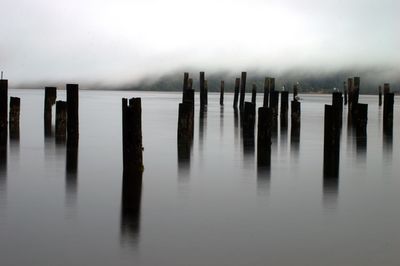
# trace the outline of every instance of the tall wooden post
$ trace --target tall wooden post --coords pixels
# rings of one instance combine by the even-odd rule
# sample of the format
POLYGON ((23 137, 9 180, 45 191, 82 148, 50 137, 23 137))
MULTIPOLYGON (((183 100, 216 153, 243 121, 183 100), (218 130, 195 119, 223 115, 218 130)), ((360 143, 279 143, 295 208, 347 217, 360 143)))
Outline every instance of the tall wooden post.
POLYGON ((220 86, 220 106, 223 106, 224 104, 224 81, 221 81, 220 86))
POLYGON ((79 136, 79 88, 78 84, 68 84, 66 85, 67 95, 67 133, 68 143, 73 144, 78 142, 79 136))
POLYGON ((299 142, 300 138, 300 133, 301 109, 301 105, 299 101, 297 101, 293 100, 292 102, 291 100, 291 142, 292 144, 296 144, 299 142))
POLYGON ((10 139, 19 139, 19 135, 20 129, 19 125, 20 123, 20 98, 16 97, 10 97, 10 109, 9 118, 10 124, 9 122, 10 139))
POLYGON ((236 78, 235 80, 234 95, 233 108, 236 109, 238 104, 239 92, 240 82, 240 78, 236 78))
POLYGON ((45 91, 44 108, 44 126, 45 136, 51 136, 52 120, 52 106, 55 104, 56 100, 56 87, 45 87, 45 91))
POLYGON ((247 74, 246 72, 242 72, 241 74, 240 93, 240 101, 239 106, 241 111, 243 111, 245 99, 245 92, 246 84, 247 74))
POLYGON ((287 128, 288 122, 288 110, 289 92, 287 91, 282 91, 281 94, 281 111, 280 109, 281 114, 280 119, 282 128, 287 128))
POLYGON ((338 178, 339 172, 340 150, 340 127, 337 123, 337 120, 335 116, 335 109, 329 105, 325 105, 324 132, 324 151, 323 170, 324 178, 338 178))
POLYGON ((143 164, 142 128, 141 102, 141 98, 133 98, 129 99, 129 105, 127 99, 123 97, 122 102, 122 116, 123 124, 122 122, 123 132, 123 168, 124 172, 131 173, 142 172, 144 168, 143 164))
POLYGON ((343 100, 342 93, 340 92, 333 92, 332 95, 332 106, 334 110, 334 113, 336 121, 340 127, 342 124, 343 104, 343 100))

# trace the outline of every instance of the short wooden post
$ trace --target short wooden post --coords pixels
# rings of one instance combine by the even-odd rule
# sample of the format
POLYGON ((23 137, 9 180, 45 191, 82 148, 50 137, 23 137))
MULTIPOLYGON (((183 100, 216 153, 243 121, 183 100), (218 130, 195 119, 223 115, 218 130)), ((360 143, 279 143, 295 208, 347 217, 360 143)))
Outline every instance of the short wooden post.
POLYGON ((241 78, 236 78, 235 80, 234 95, 233 108, 236 109, 238 104, 239 95, 240 79, 241 78))
POLYGON ((343 87, 344 101, 344 105, 347 105, 348 99, 347 97, 348 93, 346 82, 343 82, 343 87))
POLYGON ((357 104, 357 118, 356 127, 357 145, 357 149, 364 149, 366 148, 367 140, 367 131, 368 111, 368 104, 357 104))
POLYGON ((224 81, 221 81, 220 86, 220 106, 223 106, 224 104, 224 81))
POLYGON ((256 105, 256 99, 257 89, 256 84, 252 84, 252 98, 251 102, 255 105, 256 105))
POLYGON ((352 78, 348 78, 348 83, 347 81, 348 88, 347 86, 348 92, 348 121, 351 125, 352 110, 353 104, 354 93, 353 84, 353 80, 352 78))
POLYGON ((16 97, 10 97, 10 106, 9 121, 10 121, 9 125, 10 135, 10 139, 19 139, 20 127, 19 128, 20 120, 20 98, 16 97))
POLYGON ((266 77, 264 81, 264 90, 263 103, 263 107, 267 107, 269 106, 269 102, 270 86, 270 78, 268 77, 266 77))
POLYGON ((67 103, 64 101, 57 101, 56 104, 56 111, 55 128, 55 132, 56 142, 60 143, 65 142, 66 138, 67 118, 67 103))
POLYGON ((393 117, 394 97, 394 93, 391 93, 389 92, 384 94, 384 99, 383 118, 383 130, 385 135, 387 135, 391 136, 393 131, 393 117))
POLYGON ((286 127, 287 129, 288 121, 288 110, 289 92, 287 91, 282 91, 281 94, 281 107, 280 111, 281 115, 280 117, 281 127, 285 129, 286 127))
POLYGON ((193 112, 192 103, 185 102, 179 104, 178 125, 178 130, 177 134, 178 138, 178 144, 181 143, 186 143, 191 144, 194 129, 193 112))
POLYGON ((44 108, 44 126, 45 136, 51 136, 52 120, 52 106, 55 104, 56 100, 56 87, 45 87, 45 91, 44 108))
POLYGON ((239 107, 240 111, 243 111, 245 99, 245 92, 246 84, 247 74, 246 72, 242 72, 241 74, 240 93, 240 100, 239 107))
POLYGON ((205 98, 205 74, 204 72, 200 72, 200 106, 201 108, 205 106, 206 105, 205 98))
POLYGON ((257 163, 258 167, 269 167, 271 162, 271 130, 273 121, 272 120, 272 113, 270 108, 266 107, 259 107, 258 110, 258 120, 257 143, 257 163))
POLYGON ((122 122, 123 132, 123 166, 124 172, 130 172, 134 173, 143 171, 143 154, 142 135, 142 131, 141 98, 133 98, 129 99, 129 106, 127 98, 122 98, 122 116, 123 124, 122 122))
POLYGON ((79 134, 79 88, 78 84, 68 84, 66 85, 67 95, 67 133, 68 143, 72 144, 76 142, 77 145, 79 134))
POLYGON ((382 106, 382 87, 380 86, 378 87, 379 101, 379 106, 382 106))
POLYGON ((8 107, 8 80, 0 79, 0 145, 6 145, 7 143, 7 127, 8 107))

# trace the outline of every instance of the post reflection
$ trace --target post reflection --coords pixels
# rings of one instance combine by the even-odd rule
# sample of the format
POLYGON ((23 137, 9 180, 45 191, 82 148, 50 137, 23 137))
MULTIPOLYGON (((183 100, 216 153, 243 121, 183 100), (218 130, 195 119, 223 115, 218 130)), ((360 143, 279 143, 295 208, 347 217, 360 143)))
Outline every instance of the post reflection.
POLYGON ((133 246, 137 246, 139 242, 140 222, 141 201, 142 193, 142 172, 123 172, 121 206, 121 234, 123 242, 127 241, 129 243, 133 246))
POLYGON ((290 150, 292 155, 296 158, 300 157, 299 156, 300 138, 300 128, 292 125, 291 127, 290 138, 290 150))
POLYGON ((220 138, 224 137, 223 136, 224 120, 224 106, 220 106, 220 138))
POLYGON ((323 167, 323 198, 324 206, 328 208, 336 208, 338 194, 339 178, 339 169, 340 153, 339 149, 333 150, 335 151, 330 151, 324 150, 323 167))
POLYGON ((67 141, 66 154, 66 185, 67 203, 68 205, 72 205, 76 202, 76 198, 78 182, 78 141, 69 140, 67 141))
POLYGON ((235 146, 237 146, 240 138, 240 134, 239 121, 239 113, 237 108, 234 108, 234 132, 235 146))
POLYGON ((0 193, 2 198, 4 193, 5 194, 7 183, 7 159, 8 153, 7 128, 0 128, 0 193))
POLYGON ((192 140, 182 140, 178 138, 177 145, 178 165, 178 177, 179 181, 186 181, 189 179, 190 169, 191 156, 192 140))

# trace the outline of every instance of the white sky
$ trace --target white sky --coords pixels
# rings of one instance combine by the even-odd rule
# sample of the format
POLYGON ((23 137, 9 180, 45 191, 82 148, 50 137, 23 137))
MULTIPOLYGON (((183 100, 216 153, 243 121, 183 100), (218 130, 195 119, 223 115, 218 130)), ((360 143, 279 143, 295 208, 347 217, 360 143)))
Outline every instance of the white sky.
POLYGON ((357 69, 365 67, 383 68, 389 72, 399 72, 400 54, 400 0, 320 0, 286 0, 276 1, 246 0, 228 1, 206 0, 202 1, 186 0, 116 0, 112 1, 96 0, 2 0, 0 7, 0 67, 10 81, 16 84, 34 82, 98 82, 117 85, 137 81, 150 75, 156 76, 187 68, 201 69, 209 72, 220 70, 240 71, 252 69, 277 72, 296 69, 315 71, 339 70, 345 68, 357 69))

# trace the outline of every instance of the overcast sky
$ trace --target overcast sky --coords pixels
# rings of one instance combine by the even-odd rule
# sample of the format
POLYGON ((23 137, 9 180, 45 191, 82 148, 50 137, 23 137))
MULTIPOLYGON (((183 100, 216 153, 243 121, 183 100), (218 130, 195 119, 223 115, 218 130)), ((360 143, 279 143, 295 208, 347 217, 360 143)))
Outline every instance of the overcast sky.
POLYGON ((206 0, 202 1, 186 0, 43 0, 2 0, 0 8, 0 69, 5 71, 5 77, 15 84, 34 82, 99 82, 107 84, 124 84, 137 81, 150 75, 157 76, 179 70, 193 68, 207 71, 228 70, 234 71, 255 70, 278 73, 286 70, 305 69, 312 71, 327 71, 353 68, 355 72, 364 67, 382 69, 386 73, 399 73, 400 59, 400 0, 283 0, 277 1, 246 0, 228 1, 206 0))

